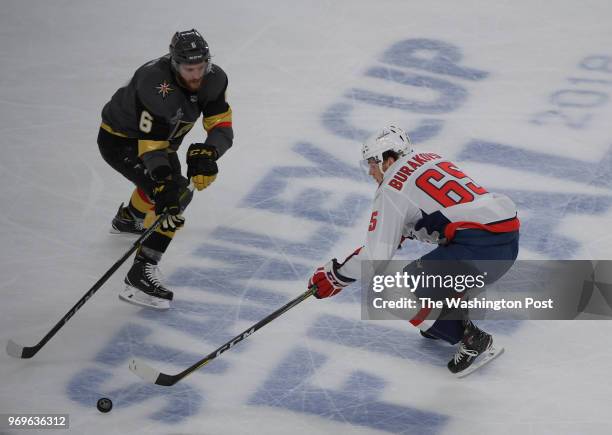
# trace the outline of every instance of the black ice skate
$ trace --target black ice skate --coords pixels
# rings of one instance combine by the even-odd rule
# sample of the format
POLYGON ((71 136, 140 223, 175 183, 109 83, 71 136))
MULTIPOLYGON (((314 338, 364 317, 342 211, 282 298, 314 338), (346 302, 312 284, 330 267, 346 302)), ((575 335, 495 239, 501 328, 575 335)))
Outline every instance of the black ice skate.
POLYGON ((145 230, 143 223, 143 219, 139 219, 133 216, 128 207, 124 207, 123 203, 122 203, 112 221, 112 226, 110 232, 114 234, 133 234, 138 235, 142 234, 145 230))
POLYGON ((438 337, 437 337, 422 330, 419 330, 421 336, 428 339, 434 340, 438 340, 438 337))
POLYGON ((489 334, 481 330, 470 321, 465 322, 465 329, 463 339, 459 344, 459 348, 452 359, 448 363, 448 369, 458 377, 463 377, 469 374, 498 356, 504 351, 503 347, 495 348, 493 345, 493 337, 489 334))
POLYGON ((158 274, 158 265, 141 259, 136 259, 132 267, 126 276, 124 281, 126 285, 125 290, 119 294, 119 298, 124 301, 149 308, 164 310, 170 308, 170 302, 173 298, 173 292, 164 287, 161 283, 158 274))

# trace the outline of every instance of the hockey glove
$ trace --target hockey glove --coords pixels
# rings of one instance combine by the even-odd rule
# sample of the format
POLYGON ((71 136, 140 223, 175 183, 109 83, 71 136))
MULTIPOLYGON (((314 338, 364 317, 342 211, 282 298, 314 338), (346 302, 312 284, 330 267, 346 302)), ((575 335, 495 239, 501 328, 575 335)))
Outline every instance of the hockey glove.
POLYGON ((308 286, 310 288, 317 286, 314 292, 314 296, 319 299, 330 297, 338 293, 345 287, 355 280, 344 277, 338 272, 340 265, 335 258, 324 265, 316 269, 309 281, 308 286))
POLYGON ((155 204, 155 211, 156 215, 160 215, 166 213, 173 215, 178 215, 180 212, 180 206, 179 195, 180 189, 178 184, 172 180, 157 181, 153 188, 153 200, 155 204))
POLYGON ((187 154, 187 162, 188 168, 187 177, 190 178, 197 190, 201 191, 209 186, 215 179, 218 173, 218 167, 216 163, 217 155, 216 149, 210 145, 202 143, 194 143, 190 145, 187 154))
POLYGON ((168 216, 162 220, 160 226, 163 231, 174 231, 184 225, 185 220, 181 214, 180 199, 180 187, 178 183, 172 180, 164 180, 156 183, 153 192, 153 197, 155 204, 155 211, 156 215, 161 215, 168 212, 168 216))
POLYGON ((169 215, 164 219, 160 222, 160 228, 165 232, 173 232, 180 228, 184 226, 185 218, 180 214, 178 215, 169 215))
POLYGON ((427 234, 431 235, 435 232, 438 232, 440 234, 444 234, 444 230, 451 221, 438 210, 428 215, 424 210, 421 210, 422 217, 415 224, 415 231, 418 231, 425 227, 427 234))

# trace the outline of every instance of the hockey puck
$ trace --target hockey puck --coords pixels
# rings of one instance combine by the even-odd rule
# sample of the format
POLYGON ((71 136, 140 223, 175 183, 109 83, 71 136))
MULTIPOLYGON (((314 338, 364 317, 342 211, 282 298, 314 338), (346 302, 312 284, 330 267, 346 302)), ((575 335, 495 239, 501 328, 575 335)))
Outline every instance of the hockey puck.
POLYGON ((107 413, 111 411, 113 404, 110 398, 100 398, 97 402, 97 408, 99 411, 103 413, 107 413))

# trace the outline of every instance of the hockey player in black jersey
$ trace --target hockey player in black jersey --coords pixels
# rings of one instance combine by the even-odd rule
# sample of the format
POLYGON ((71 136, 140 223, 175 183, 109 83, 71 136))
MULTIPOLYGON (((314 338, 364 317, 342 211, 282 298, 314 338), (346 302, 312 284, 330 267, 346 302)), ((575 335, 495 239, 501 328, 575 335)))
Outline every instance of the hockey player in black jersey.
POLYGON ((208 45, 197 30, 175 32, 171 40, 169 53, 138 68, 128 84, 117 90, 102 111, 102 122, 98 137, 99 149, 105 161, 136 186, 126 207, 123 202, 112 222, 112 233, 140 234, 164 211, 170 215, 155 232, 144 241, 125 279, 126 289, 118 296, 125 301, 157 309, 167 309, 174 294, 160 282, 157 266, 177 230, 185 223, 181 214, 193 196, 187 188, 190 180, 198 191, 207 188, 216 178, 218 171, 217 160, 233 145, 232 112, 225 96, 228 80, 224 70, 212 63, 208 45), (182 175, 177 151, 184 137, 193 126, 203 114, 203 126, 207 136, 205 142, 191 144, 187 151, 187 178, 182 175))

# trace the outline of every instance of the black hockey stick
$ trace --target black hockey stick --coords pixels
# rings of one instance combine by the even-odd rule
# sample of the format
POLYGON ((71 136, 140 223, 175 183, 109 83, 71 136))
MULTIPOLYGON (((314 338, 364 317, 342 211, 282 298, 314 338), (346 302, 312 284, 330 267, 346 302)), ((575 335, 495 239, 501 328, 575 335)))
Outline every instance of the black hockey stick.
POLYGON ((102 286, 114 273, 131 255, 141 244, 147 238, 155 231, 162 221, 167 215, 165 214, 158 217, 156 221, 135 241, 130 249, 110 268, 60 320, 36 345, 28 347, 20 345, 9 339, 6 349, 7 353, 13 357, 26 359, 34 356, 71 318, 102 286))
POLYGON ((159 385, 170 386, 175 384, 184 378, 205 365, 226 351, 230 349, 236 344, 243 340, 290 309, 297 305, 312 295, 316 287, 314 286, 296 298, 286 304, 238 335, 215 350, 205 357, 183 371, 175 375, 169 375, 161 372, 153 368, 140 360, 135 359, 131 359, 129 366, 130 370, 145 381, 159 385))

